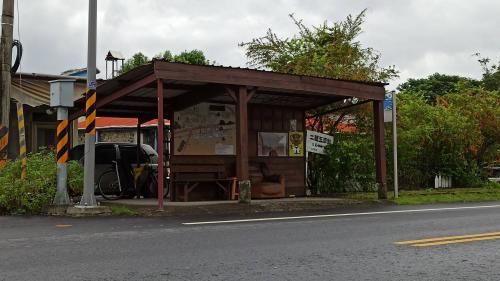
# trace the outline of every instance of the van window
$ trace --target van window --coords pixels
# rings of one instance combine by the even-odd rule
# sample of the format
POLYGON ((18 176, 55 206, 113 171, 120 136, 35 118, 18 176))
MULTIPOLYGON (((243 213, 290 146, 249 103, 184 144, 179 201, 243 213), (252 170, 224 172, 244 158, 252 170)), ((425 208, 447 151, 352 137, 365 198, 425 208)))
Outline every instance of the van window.
MULTIPOLYGON (((120 146, 120 153, 122 160, 126 163, 132 164, 137 162, 137 155, 136 157, 137 150, 136 152, 137 147, 135 146, 120 146)), ((141 164, 147 163, 148 159, 148 158, 144 151, 141 148, 139 158, 141 164)))
POLYGON ((115 146, 113 145, 98 145, 100 146, 96 146, 96 150, 95 154, 96 160, 96 164, 109 164, 113 161, 116 161, 116 153, 115 146))

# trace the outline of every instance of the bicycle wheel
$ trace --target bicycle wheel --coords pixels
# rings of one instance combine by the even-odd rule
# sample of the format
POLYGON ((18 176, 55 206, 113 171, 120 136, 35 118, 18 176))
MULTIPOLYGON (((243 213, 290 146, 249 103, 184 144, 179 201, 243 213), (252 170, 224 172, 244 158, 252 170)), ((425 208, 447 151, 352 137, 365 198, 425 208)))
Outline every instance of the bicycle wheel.
MULTIPOLYGON (((158 184, 157 182, 156 175, 149 178, 147 186, 147 197, 150 198, 157 198, 158 194, 158 190, 157 188, 158 184)), ((169 183, 169 179, 168 177, 164 179, 164 189, 163 198, 169 198, 170 196, 169 191, 170 193, 169 183)))
POLYGON ((99 177, 98 185, 99 191, 103 198, 104 198, 108 200, 116 200, 121 198, 122 194, 119 183, 118 178, 115 171, 114 170, 110 170, 105 172, 99 177))

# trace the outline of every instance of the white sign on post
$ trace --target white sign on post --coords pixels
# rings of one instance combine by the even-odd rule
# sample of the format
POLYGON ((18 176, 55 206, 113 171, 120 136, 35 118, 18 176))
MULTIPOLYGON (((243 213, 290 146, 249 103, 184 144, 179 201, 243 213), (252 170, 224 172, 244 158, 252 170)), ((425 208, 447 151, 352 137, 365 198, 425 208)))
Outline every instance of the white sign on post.
POLYGON ((306 151, 309 152, 320 154, 325 154, 325 148, 328 144, 332 144, 333 142, 333 136, 317 132, 307 130, 306 147, 306 151))

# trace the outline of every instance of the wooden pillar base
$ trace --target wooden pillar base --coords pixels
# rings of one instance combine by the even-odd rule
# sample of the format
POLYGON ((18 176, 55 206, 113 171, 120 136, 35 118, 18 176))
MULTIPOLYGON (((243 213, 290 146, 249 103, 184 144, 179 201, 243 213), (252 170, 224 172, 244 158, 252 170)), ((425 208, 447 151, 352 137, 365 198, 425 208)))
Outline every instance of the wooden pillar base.
POLYGON ((239 181, 239 185, 238 196, 239 203, 243 203, 250 204, 251 202, 251 184, 250 180, 241 180, 243 181, 239 181))
POLYGON ((381 200, 386 200, 388 198, 387 193, 387 185, 386 183, 382 183, 378 182, 377 184, 378 190, 378 199, 381 200))

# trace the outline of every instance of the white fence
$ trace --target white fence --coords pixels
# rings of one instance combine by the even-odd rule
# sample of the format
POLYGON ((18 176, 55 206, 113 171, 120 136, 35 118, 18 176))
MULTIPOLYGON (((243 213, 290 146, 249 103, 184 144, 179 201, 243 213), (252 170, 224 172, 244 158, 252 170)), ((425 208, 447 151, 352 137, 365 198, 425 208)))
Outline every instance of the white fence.
POLYGON ((452 178, 448 176, 443 176, 439 174, 435 176, 434 188, 451 188, 452 186, 452 178))

